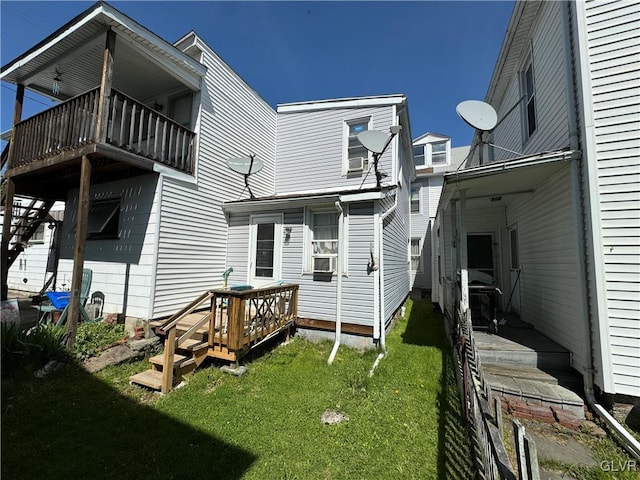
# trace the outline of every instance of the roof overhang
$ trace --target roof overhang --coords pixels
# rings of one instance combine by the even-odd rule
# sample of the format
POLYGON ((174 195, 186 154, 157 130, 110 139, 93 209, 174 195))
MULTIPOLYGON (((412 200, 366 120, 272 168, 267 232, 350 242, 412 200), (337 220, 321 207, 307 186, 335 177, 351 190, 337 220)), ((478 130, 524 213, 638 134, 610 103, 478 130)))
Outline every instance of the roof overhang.
POLYGON ((344 108, 356 108, 401 105, 406 104, 406 97, 401 94, 395 94, 393 95, 387 95, 364 97, 357 97, 336 99, 332 99, 304 102, 277 104, 277 113, 288 113, 344 108))
POLYGON ((316 206, 332 204, 336 202, 347 203, 361 202, 379 200, 394 194, 396 187, 384 187, 372 189, 311 194, 274 196, 228 202, 222 203, 222 208, 225 213, 253 213, 276 210, 302 208, 308 206, 316 206))
POLYGON ((52 98, 63 99, 75 96, 99 85, 102 62, 102 53, 105 46, 106 32, 110 29, 116 32, 116 51, 114 57, 114 87, 118 89, 117 82, 140 84, 140 91, 149 94, 148 89, 154 84, 163 89, 180 83, 193 90, 200 90, 200 78, 206 73, 206 67, 105 2, 98 2, 15 59, 3 66, 0 72, 0 79, 16 84, 24 84, 26 88, 39 92, 52 98), (56 70, 61 73, 60 94, 55 95, 51 92, 56 70), (158 81, 163 76, 165 85, 158 81))
POLYGON ((465 190, 467 204, 469 208, 506 206, 517 197, 522 195, 531 194, 547 179, 568 166, 569 161, 581 159, 580 151, 561 151, 544 153, 503 162, 490 164, 458 171, 444 175, 444 185, 438 208, 439 211, 450 203, 460 198, 460 191, 465 190))

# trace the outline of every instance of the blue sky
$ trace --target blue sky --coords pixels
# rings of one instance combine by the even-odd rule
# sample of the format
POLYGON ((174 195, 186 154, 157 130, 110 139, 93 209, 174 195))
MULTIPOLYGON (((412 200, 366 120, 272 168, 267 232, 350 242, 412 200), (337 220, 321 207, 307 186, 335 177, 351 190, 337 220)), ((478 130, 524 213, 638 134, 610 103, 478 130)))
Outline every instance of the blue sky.
MULTIPOLYGON (((112 5, 167 40, 173 42, 191 30, 195 31, 273 107, 280 103, 345 97, 403 93, 408 97, 412 134, 414 138, 428 131, 450 135, 454 146, 470 144, 473 132, 456 114, 455 107, 462 100, 484 98, 513 7, 513 1, 466 2, 460 1, 360 2, 222 2, 212 1, 190 2, 123 2, 113 1, 112 5)), ((93 4, 85 1, 13 2, 1 0, 0 64, 6 64, 93 4)), ((1 90, 1 131, 11 128, 15 86, 3 83, 1 90)), ((23 118, 45 108, 40 97, 27 91, 23 118)))

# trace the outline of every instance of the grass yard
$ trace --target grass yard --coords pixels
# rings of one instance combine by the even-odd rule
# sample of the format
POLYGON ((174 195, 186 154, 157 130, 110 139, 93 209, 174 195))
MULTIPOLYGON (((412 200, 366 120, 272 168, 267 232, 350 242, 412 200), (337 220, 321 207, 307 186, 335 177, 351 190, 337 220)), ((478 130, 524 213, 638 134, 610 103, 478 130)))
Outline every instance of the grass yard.
POLYGON ((185 386, 162 397, 127 384, 129 375, 147 368, 144 362, 106 369, 93 377, 74 366, 43 380, 4 381, 2 392, 2 478, 39 479, 112 479, 421 479, 442 478, 466 480, 473 477, 467 432, 461 416, 453 366, 440 315, 425 301, 408 302, 406 317, 398 322, 387 337, 388 356, 381 361, 372 378, 368 374, 377 352, 361 353, 342 346, 332 367, 326 364, 332 343, 313 344, 297 338, 247 362, 248 372, 238 379, 213 368, 197 370, 185 386), (338 425, 323 425, 319 417, 329 408, 348 414, 349 420, 338 425))

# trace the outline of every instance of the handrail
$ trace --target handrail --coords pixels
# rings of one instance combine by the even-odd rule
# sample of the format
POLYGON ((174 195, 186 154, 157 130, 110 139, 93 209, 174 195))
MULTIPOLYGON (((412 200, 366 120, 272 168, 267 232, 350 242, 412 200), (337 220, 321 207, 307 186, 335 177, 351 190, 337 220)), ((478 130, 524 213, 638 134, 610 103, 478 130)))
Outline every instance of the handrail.
POLYGON ((211 295, 211 291, 207 291, 201 295, 196 299, 184 307, 176 313, 167 319, 164 324, 163 324, 158 327, 161 332, 166 333, 170 329, 175 327, 182 317, 188 314, 193 312, 201 303, 211 295))

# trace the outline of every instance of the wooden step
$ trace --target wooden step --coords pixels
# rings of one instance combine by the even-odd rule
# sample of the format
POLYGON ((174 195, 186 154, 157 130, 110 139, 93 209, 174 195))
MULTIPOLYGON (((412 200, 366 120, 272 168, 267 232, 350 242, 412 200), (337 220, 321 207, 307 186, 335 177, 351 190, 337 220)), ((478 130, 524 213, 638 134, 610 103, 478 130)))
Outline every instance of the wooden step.
POLYGON ((162 372, 155 370, 149 370, 135 374, 130 377, 130 383, 134 383, 145 386, 152 389, 157 390, 161 390, 162 386, 162 372))
MULTIPOLYGON (((190 365, 196 361, 193 358, 178 354, 174 354, 174 368, 179 369, 190 365)), ((164 357, 163 353, 158 355, 150 358, 150 362, 154 365, 159 367, 163 367, 164 357)))
POLYGON ((208 347, 208 342, 191 338, 186 340, 177 348, 180 350, 184 350, 192 352, 208 347))

